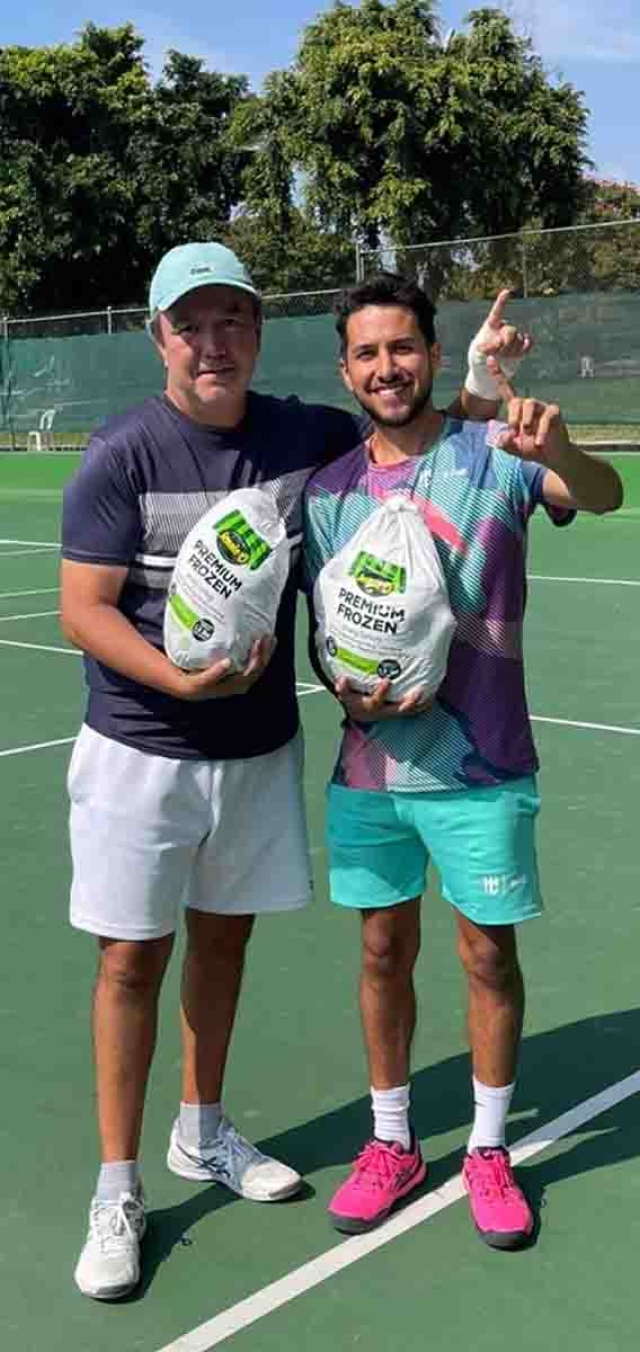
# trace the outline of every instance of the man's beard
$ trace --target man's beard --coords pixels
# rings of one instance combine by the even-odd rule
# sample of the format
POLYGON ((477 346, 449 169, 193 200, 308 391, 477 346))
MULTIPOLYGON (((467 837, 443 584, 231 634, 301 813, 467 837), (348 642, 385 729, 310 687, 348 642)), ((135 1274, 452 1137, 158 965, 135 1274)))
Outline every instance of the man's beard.
POLYGON ((374 407, 371 401, 359 395, 355 396, 362 409, 367 413, 375 425, 384 428, 399 428, 408 426, 421 416, 425 408, 430 403, 433 387, 433 381, 430 381, 427 387, 415 396, 413 403, 403 412, 394 416, 381 415, 378 411, 374 411, 374 407))

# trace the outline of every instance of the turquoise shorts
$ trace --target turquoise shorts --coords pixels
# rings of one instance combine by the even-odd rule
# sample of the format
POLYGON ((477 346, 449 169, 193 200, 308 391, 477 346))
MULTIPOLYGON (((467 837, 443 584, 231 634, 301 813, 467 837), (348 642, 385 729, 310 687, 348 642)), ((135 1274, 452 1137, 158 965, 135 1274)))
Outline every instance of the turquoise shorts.
POLYGON ((494 787, 480 787, 470 790, 416 793, 365 791, 330 784, 328 790, 327 832, 331 899, 337 904, 360 909, 387 907, 423 895, 430 858, 439 872, 443 895, 462 914, 478 925, 509 925, 541 914, 542 905, 535 845, 535 819, 541 805, 534 777, 525 777, 494 787))

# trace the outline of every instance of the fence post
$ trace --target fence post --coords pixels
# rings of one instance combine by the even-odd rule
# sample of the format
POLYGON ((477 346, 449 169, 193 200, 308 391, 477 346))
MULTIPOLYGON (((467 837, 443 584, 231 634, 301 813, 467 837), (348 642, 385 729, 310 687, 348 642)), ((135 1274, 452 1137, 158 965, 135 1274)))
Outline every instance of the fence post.
POLYGON ((112 319, 112 307, 108 305, 107 312, 107 332, 110 336, 113 332, 112 319))
POLYGON ((13 419, 12 398, 13 394, 12 383, 12 373, 10 360, 9 317, 5 312, 2 317, 2 328, 1 335, 4 348, 4 362, 0 363, 0 367, 5 366, 3 373, 4 392, 0 401, 0 412, 9 432, 12 452, 17 450, 17 441, 13 419))
POLYGON ((355 246, 356 268, 356 274, 355 278, 357 284, 362 280, 362 259, 360 242, 356 239, 355 246))
POLYGON ((522 268, 523 290, 523 297, 528 298, 528 282, 527 259, 527 243, 526 238, 523 238, 522 243, 522 268))

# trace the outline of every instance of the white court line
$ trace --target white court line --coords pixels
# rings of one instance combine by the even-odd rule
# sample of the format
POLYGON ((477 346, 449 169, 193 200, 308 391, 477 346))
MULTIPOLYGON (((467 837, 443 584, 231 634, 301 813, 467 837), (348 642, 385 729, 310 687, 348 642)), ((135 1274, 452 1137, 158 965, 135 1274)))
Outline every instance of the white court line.
POLYGON ((12 558, 30 556, 45 556, 50 554, 51 550, 45 546, 38 547, 6 550, 0 548, 0 562, 7 558, 12 558))
MULTIPOLYGON (((617 732, 629 735, 640 735, 640 729, 625 728, 612 726, 586 723, 572 723, 564 720, 549 719, 535 716, 533 721, 548 723, 556 723, 566 726, 573 726, 596 730, 617 732)), ((0 757, 12 756, 50 747, 66 744, 75 741, 75 736, 58 740, 0 750, 0 757)), ((298 692, 299 697, 320 692, 322 688, 317 688, 298 692)), ((67 652, 72 650, 58 649, 51 650, 67 652)), ((17 645, 21 646, 34 646, 32 645, 17 645)))
POLYGON ((569 583, 588 583, 598 585, 609 585, 631 587, 640 587, 640 580, 630 580, 571 576, 573 577, 542 575, 538 575, 530 573, 527 575, 529 580, 534 580, 569 583))
MULTIPOLYGON (((44 742, 0 750, 0 758, 14 756, 40 750, 69 744, 75 741, 76 735, 73 736, 44 742)), ((299 697, 316 693, 324 688, 319 686, 313 686, 307 683, 300 683, 297 693, 299 697), (307 688, 301 688, 305 684, 307 688)), ((49 651, 66 652, 72 650, 60 649, 45 649, 49 651)), ((21 646, 33 646, 31 645, 17 645, 21 646)))
POLYGON ((70 744, 76 740, 75 736, 13 748, 0 750, 0 757, 8 757, 38 750, 70 744))
MULTIPOLYGON (((225 1310, 197 1328, 164 1346, 159 1352, 209 1352, 225 1340, 303 1294, 460 1200, 465 1193, 459 1173, 439 1189, 409 1205, 373 1233, 348 1239, 225 1310)), ((636 1071, 526 1136, 511 1149, 511 1159, 516 1165, 541 1152, 586 1122, 640 1091, 640 1071, 636 1071)))
MULTIPOLYGON (((531 721, 545 724, 589 730, 607 732, 623 735, 640 736, 640 728, 564 719, 535 715, 530 715, 531 721)), ((81 657, 81 653, 75 649, 0 639, 0 646, 4 646, 81 657)), ((297 686, 298 698, 319 693, 328 694, 323 686, 300 681, 297 686)), ((1 752, 0 755, 13 755, 58 743, 43 743, 32 746, 20 747, 1 752)))
POLYGON ((34 596, 44 594, 51 594, 56 593, 60 590, 59 587, 50 587, 48 588, 43 588, 6 592, 0 592, 0 599, 12 599, 24 596, 34 596))
MULTIPOLYGON (((626 735, 635 735, 640 736, 640 728, 629 727, 616 725, 607 725, 593 722, 572 720, 534 715, 530 715, 530 721, 561 726, 572 727, 582 729, 616 733, 626 735)), ((318 685, 299 693, 309 694, 316 693, 328 693, 324 687, 318 685)))
MULTIPOLYGON (((81 652, 75 649, 42 644, 0 639, 0 646, 6 646, 52 653, 61 653, 65 655, 82 656, 81 652)), ((297 686, 297 693, 299 697, 324 692, 324 687, 305 682, 299 682, 297 686)), ((7 621, 59 615, 60 611, 41 612, 37 615, 16 615, 0 617, 0 623, 7 621)))
POLYGON ((599 731, 616 733, 626 735, 635 735, 640 736, 640 728, 629 727, 614 725, 605 725, 593 722, 569 720, 565 719, 531 715, 531 721, 536 722, 599 731))
POLYGON ((6 622, 39 618, 58 616, 61 612, 57 609, 44 612, 27 613, 19 614, 15 614, 4 616, 0 616, 0 623, 6 622))
POLYGON ((0 538, 0 546, 5 545, 38 546, 44 548, 59 548, 61 542, 25 540, 23 539, 0 538))
MULTIPOLYGON (((597 731, 610 732, 625 735, 635 735, 640 736, 640 728, 603 724, 592 722, 531 715, 531 721, 556 725, 597 731)), ((79 657, 83 655, 76 649, 42 644, 0 639, 0 646, 4 646, 79 657)), ((320 693, 329 693, 320 685, 313 685, 309 683, 299 683, 297 689, 298 697, 320 693)))
POLYGON ((21 642, 13 640, 0 640, 0 646, 4 646, 54 653, 60 653, 77 657, 83 655, 76 649, 44 645, 35 643, 21 642))

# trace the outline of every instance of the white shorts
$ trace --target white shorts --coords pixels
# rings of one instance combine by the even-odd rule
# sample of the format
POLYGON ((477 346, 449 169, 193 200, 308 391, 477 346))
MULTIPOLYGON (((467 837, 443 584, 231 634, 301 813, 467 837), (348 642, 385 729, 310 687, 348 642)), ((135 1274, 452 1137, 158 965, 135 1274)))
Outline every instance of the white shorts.
POLYGON ((300 908, 310 899, 311 876, 302 787, 303 746, 301 733, 279 750, 256 758, 221 761, 171 759, 137 750, 105 737, 84 725, 74 746, 68 777, 73 878, 71 894, 71 923, 75 927, 103 937, 144 941, 174 932, 182 906, 227 915, 256 914, 300 908))

